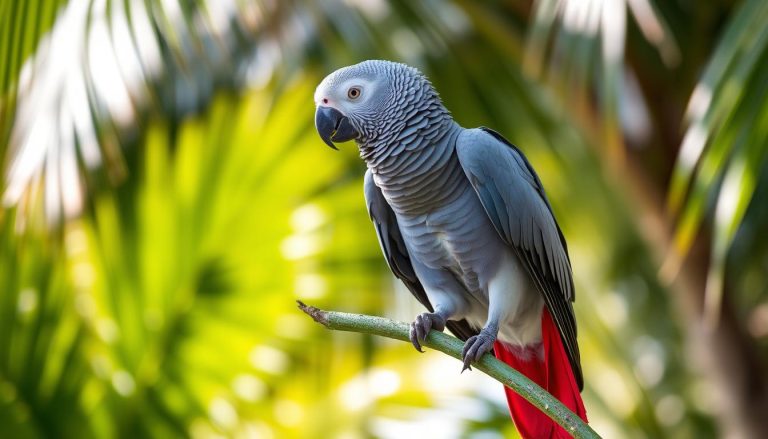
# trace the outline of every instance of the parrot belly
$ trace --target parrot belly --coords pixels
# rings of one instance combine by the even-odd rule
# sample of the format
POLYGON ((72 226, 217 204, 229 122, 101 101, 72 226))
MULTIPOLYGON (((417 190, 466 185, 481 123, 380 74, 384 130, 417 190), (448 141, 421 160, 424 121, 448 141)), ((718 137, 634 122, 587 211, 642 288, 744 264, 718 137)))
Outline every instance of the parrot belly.
POLYGON ((543 299, 515 254, 501 239, 486 214, 478 198, 468 182, 462 193, 451 202, 428 213, 411 217, 404 215, 398 219, 410 256, 428 268, 417 273, 433 303, 441 294, 458 295, 453 301, 464 304, 463 309, 458 309, 458 317, 466 319, 471 326, 479 330, 485 326, 491 314, 500 315, 498 340, 510 346, 524 347, 541 342, 541 315, 543 299), (444 291, 430 291, 435 283, 430 281, 429 277, 443 275, 448 271, 457 282, 454 288, 440 288, 444 291))

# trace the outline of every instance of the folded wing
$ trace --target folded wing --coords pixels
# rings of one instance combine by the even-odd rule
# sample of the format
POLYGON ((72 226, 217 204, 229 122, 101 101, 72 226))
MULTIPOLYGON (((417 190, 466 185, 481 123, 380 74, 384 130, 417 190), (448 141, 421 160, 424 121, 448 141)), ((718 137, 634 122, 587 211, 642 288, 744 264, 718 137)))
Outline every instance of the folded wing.
POLYGON ((487 214, 503 241, 512 248, 527 270, 544 299, 547 307, 558 329, 580 391, 583 387, 583 380, 580 364, 580 356, 576 336, 576 325, 572 303, 575 297, 571 267, 565 240, 555 219, 540 180, 525 156, 518 149, 499 134, 487 128, 468 130, 460 136, 457 145, 457 154, 464 171, 480 199, 487 214))

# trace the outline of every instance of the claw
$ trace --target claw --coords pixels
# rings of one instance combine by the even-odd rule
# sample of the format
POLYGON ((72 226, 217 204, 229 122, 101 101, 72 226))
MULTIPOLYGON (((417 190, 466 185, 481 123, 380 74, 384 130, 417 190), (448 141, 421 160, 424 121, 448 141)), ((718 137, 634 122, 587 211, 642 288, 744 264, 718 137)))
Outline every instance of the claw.
POLYGON ((443 331, 445 327, 445 318, 439 314, 433 313, 424 313, 417 316, 415 320, 411 323, 409 333, 409 339, 418 352, 423 352, 421 345, 426 339, 431 329, 443 331))
POLYGON ((491 330, 487 330, 485 328, 478 335, 471 337, 466 341, 462 350, 463 366, 462 373, 466 370, 471 370, 471 363, 478 361, 488 352, 491 351, 496 335, 491 333, 491 330))
POLYGON ((418 339, 421 341, 424 341, 431 328, 432 324, 431 320, 429 316, 424 314, 420 314, 422 315, 417 316, 415 324, 418 339))
POLYGON ((412 322, 410 327, 409 334, 409 338, 412 344, 417 351, 422 353, 424 352, 422 349, 417 336, 416 322, 412 322))
POLYGON ((466 370, 471 370, 471 357, 467 355, 468 352, 479 336, 471 336, 465 343, 462 349, 463 367, 461 373, 462 373, 466 370))

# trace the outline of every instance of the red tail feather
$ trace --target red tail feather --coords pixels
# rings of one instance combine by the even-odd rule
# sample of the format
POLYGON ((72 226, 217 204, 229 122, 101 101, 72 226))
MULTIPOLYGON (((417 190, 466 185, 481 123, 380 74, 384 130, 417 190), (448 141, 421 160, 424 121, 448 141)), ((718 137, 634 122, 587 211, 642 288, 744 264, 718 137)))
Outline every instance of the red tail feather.
MULTIPOLYGON (((542 340, 544 351, 544 361, 535 352, 513 352, 497 341, 494 347, 496 357, 522 373, 549 392, 585 421, 587 421, 586 413, 581 396, 559 333, 548 311, 545 306, 542 315, 542 340)), ((505 386, 506 394, 512 418, 522 437, 526 439, 551 438, 571 438, 564 429, 523 398, 505 386)))

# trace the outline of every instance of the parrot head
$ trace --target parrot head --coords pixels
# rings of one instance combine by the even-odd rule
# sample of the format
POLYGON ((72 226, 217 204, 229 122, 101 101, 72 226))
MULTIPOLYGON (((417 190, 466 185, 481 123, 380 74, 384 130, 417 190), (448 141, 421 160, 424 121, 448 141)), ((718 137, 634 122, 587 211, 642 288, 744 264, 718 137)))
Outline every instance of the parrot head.
POLYGON ((324 142, 333 149, 337 149, 333 143, 355 140, 359 143, 369 143, 376 140, 378 136, 391 130, 413 114, 407 110, 411 108, 417 109, 422 105, 415 101, 429 102, 429 98, 439 99, 431 84, 418 70, 404 64, 378 60, 369 60, 337 70, 324 78, 315 91, 314 99, 316 106, 315 123, 317 131, 324 142))

